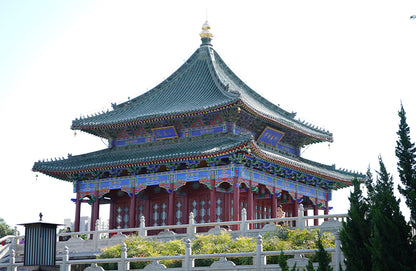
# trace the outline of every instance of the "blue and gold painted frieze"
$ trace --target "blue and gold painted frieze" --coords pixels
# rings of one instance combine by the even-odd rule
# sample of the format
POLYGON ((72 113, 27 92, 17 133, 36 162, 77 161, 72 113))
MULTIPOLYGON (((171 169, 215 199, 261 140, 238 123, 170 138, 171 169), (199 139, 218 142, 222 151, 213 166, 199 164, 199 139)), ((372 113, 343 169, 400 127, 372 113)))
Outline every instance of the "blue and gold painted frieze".
POLYGON ((171 189, 176 190, 188 182, 193 182, 197 181, 207 185, 211 190, 211 180, 214 179, 217 186, 223 182, 227 182, 234 186, 233 178, 238 177, 238 183, 245 183, 248 187, 250 182, 253 188, 261 184, 265 185, 270 192, 278 194, 283 190, 289 192, 294 199, 296 194, 298 198, 306 196, 318 202, 323 202, 332 199, 331 192, 318 187, 308 185, 291 180, 271 175, 255 169, 247 168, 242 165, 237 165, 232 164, 228 165, 208 168, 201 168, 181 170, 170 172, 153 173, 149 174, 92 180, 78 181, 74 187, 74 192, 79 192, 84 196, 89 195, 93 196, 95 191, 99 191, 97 195, 101 196, 111 190, 120 189, 130 193, 134 188, 136 194, 142 190, 149 186, 158 185, 170 191, 171 189))

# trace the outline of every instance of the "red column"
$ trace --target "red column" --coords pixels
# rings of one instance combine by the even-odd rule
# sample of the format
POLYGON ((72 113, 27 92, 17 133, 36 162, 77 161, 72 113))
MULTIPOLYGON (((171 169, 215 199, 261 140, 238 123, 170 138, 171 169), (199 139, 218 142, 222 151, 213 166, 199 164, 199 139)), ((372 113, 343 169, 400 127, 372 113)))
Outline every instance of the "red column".
POLYGON ((215 179, 211 179, 211 184, 212 188, 210 191, 210 222, 215 222, 216 220, 216 189, 215 185, 216 183, 215 179))
POLYGON ((253 220, 254 218, 254 206, 253 195, 252 186, 252 182, 250 179, 249 183, 248 194, 248 200, 247 209, 248 207, 247 214, 247 219, 249 220, 253 220))
POLYGON ((111 200, 110 203, 110 207, 109 224, 109 229, 113 229, 115 228, 114 224, 115 226, 114 219, 115 219, 114 216, 115 215, 114 212, 114 208, 113 197, 115 197, 114 191, 110 191, 111 200))
POLYGON ((132 195, 130 195, 130 199, 129 214, 129 227, 131 228, 135 228, 137 225, 135 216, 136 210, 136 199, 135 188, 133 188, 132 195))
MULTIPOLYGON (((297 217, 299 216, 298 211, 298 205, 297 198, 298 194, 296 192, 295 194, 295 198, 293 208, 293 217, 297 217)), ((291 222, 293 223, 293 227, 296 227, 296 221, 291 222)))
POLYGON ((224 214, 224 221, 230 221, 231 219, 231 200, 230 193, 225 193, 224 198, 224 206, 223 210, 224 214))
MULTIPOLYGON (((316 204, 312 207, 314 207, 314 216, 317 216, 318 214, 318 209, 317 202, 318 202, 316 198, 316 204)), ((319 221, 318 219, 314 219, 314 225, 317 226, 319 225, 319 221)))
POLYGON ((276 195, 275 188, 273 188, 273 191, 271 199, 272 200, 271 213, 271 218, 276 218, 277 210, 277 200, 276 195))
POLYGON ((80 192, 76 193, 76 202, 75 217, 74 228, 74 232, 79 232, 80 228, 80 219, 81 209, 81 205, 80 192))
POLYGON ((172 184, 171 182, 170 187, 171 192, 169 193, 168 200, 168 225, 174 225, 174 221, 175 205, 175 193, 173 183, 172 184))
MULTIPOLYGON (((239 188, 238 177, 234 177, 233 186, 233 221, 239 221, 240 219, 240 196, 240 190, 239 188)), ((236 229, 237 231, 237 228, 236 229)))
POLYGON ((95 228, 96 220, 99 219, 99 202, 98 191, 95 191, 94 193, 94 197, 95 199, 92 206, 91 215, 90 229, 91 231, 95 230, 95 228))
MULTIPOLYGON (((329 202, 327 201, 325 201, 325 206, 324 215, 328 215, 329 213, 329 202)), ((325 217, 324 221, 328 221, 327 217, 326 219, 325 217)))

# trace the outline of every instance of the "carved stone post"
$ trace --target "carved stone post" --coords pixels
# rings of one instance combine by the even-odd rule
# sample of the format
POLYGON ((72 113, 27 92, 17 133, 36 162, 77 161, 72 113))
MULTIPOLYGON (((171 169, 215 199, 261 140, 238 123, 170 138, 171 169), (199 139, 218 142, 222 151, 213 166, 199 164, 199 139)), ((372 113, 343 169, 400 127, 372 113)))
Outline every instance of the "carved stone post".
POLYGON ((147 230, 145 230, 145 218, 146 217, 142 216, 140 218, 140 224, 139 228, 138 235, 142 237, 147 236, 147 230))
POLYGON ((67 246, 65 246, 64 249, 64 251, 62 259, 62 264, 60 268, 60 271, 71 271, 71 266, 72 265, 68 264, 69 256, 69 250, 67 246))
POLYGON ((254 270, 259 271, 263 271, 264 269, 264 265, 266 264, 265 259, 266 261, 266 257, 262 255, 263 249, 262 241, 262 237, 260 234, 257 238, 256 253, 254 260, 254 265, 256 269, 254 270))
POLYGON ((296 225, 298 229, 303 229, 305 227, 304 210, 303 204, 299 204, 298 213, 298 217, 296 225))
POLYGON ((241 222, 240 231, 242 236, 247 236, 248 230, 249 230, 249 226, 247 222, 247 212, 245 208, 243 208, 241 212, 241 222))
POLYGON ((118 264, 118 271, 125 271, 130 270, 130 263, 126 260, 127 256, 127 248, 125 243, 123 241, 121 251, 121 258, 119 263, 118 264))
POLYGON ((9 264, 8 271, 17 271, 17 266, 15 266, 15 250, 13 249, 11 249, 10 254, 10 259, 9 264))
POLYGON ((194 224, 195 224, 194 217, 194 216, 193 212, 190 212, 189 217, 189 221, 187 229, 187 238, 193 238, 196 232, 196 228, 194 224))
POLYGON ((188 239, 184 242, 186 243, 185 252, 185 258, 183 261, 182 268, 186 271, 190 271, 194 266, 194 261, 195 260, 191 259, 192 252, 191 247, 191 243, 190 239, 188 239))
POLYGON ((99 227, 100 229, 100 221, 98 218, 95 222, 95 230, 93 236, 93 240, 94 250, 97 251, 98 251, 98 241, 100 238, 99 227))
POLYGON ((336 231, 334 235, 335 237, 335 256, 334 263, 335 261, 335 266, 334 270, 337 271, 339 271, 340 267, 341 259, 341 243, 339 237, 339 233, 337 232, 336 231))

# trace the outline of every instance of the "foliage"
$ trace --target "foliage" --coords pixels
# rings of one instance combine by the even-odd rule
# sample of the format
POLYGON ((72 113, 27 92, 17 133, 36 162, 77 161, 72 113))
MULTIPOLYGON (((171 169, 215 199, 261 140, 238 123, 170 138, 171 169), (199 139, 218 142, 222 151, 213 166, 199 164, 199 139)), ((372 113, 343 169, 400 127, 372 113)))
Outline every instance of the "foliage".
POLYGON ((316 259, 317 258, 319 265, 317 271, 332 271, 332 267, 330 267, 331 260, 331 256, 330 255, 325 249, 323 245, 322 238, 320 234, 318 234, 318 238, 317 245, 318 250, 315 254, 316 259))
MULTIPOLYGON (((170 256, 183 255, 185 252, 185 243, 181 240, 176 240, 165 242, 155 240, 151 239, 146 239, 138 237, 130 237, 125 241, 127 248, 127 257, 147 257, 166 256, 170 256)), ((100 255, 96 258, 102 259, 109 258, 119 258, 121 255, 121 245, 117 245, 107 249, 100 255)), ((181 261, 168 260, 170 261, 161 261, 161 263, 165 265, 169 268, 174 267, 181 267, 181 261)), ((151 262, 131 262, 131 269, 139 269, 143 268, 151 262)), ((112 270, 117 269, 117 265, 114 263, 108 263, 106 264, 102 264, 102 267, 107 270, 112 268, 112 270)))
POLYGON ((282 271, 289 271, 289 267, 287 263, 287 256, 284 255, 283 251, 281 251, 278 261, 279 267, 280 267, 282 271))
MULTIPOLYGON (((347 269, 352 271, 367 270, 371 270, 371 261, 370 254, 368 250, 369 240, 371 228, 370 227, 367 214, 368 214, 369 206, 363 196, 360 187, 360 183, 355 177, 352 182, 354 188, 349 197, 350 205, 346 222, 343 222, 343 226, 340 232, 340 239, 342 244, 342 248, 345 258, 348 259, 346 262, 347 269)), ((366 175, 371 179, 371 174, 370 172, 366 175)), ((366 185, 372 187, 372 183, 371 182, 366 185)))
MULTIPOLYGON (((192 242, 192 254, 214 254, 225 253, 256 252, 256 238, 252 237, 241 237, 233 239, 229 233, 223 233, 220 235, 198 235, 192 242)), ((277 227, 276 231, 265 235, 263 239, 263 251, 276 251, 302 249, 310 249, 317 248, 318 231, 314 230, 291 230, 287 228, 277 227)), ((129 236, 125 242, 127 247, 127 257, 148 257, 165 256, 184 255, 185 251, 185 244, 184 240, 176 240, 165 242, 133 236, 129 236)), ((121 244, 107 249, 97 258, 103 259, 106 258, 119 258, 121 254, 121 244)), ((251 265, 253 262, 253 257, 239 257, 235 258, 228 258, 237 265, 251 265)), ((334 248, 334 237, 330 234, 322 235, 322 244, 328 248, 334 248)), ((219 258, 212 258, 210 259, 195 259, 195 266, 209 266, 219 258)), ((137 269, 144 268, 150 262, 131 262, 131 269, 137 269)), ((182 266, 180 261, 160 261, 169 268, 182 266)), ((101 264, 106 269, 117 269, 117 264, 101 264)), ((267 259, 268 263, 278 263, 278 256, 274 256, 267 259)))
MULTIPOLYGON (((230 234, 224 233, 220 235, 197 235, 197 238, 193 241, 192 250, 192 254, 213 254, 226 253, 249 252, 254 252, 256 249, 256 242, 255 238, 245 237, 240 237, 235 240, 232 239, 230 234)), ((235 264, 239 265, 252 264, 252 257, 241 257, 237 258, 230 258, 235 264)), ((198 266, 208 266, 218 259, 196 259, 194 263, 198 266)))
POLYGON ((406 222, 400 210, 399 204, 400 200, 396 199, 394 195, 392 178, 386 169, 381 157, 379 157, 380 170, 374 189, 373 205, 370 209, 372 230, 372 235, 370 238, 370 243, 369 250, 371 254, 372 266, 372 270, 402 270, 413 270, 413 263, 412 259, 413 249, 410 242, 411 238, 411 228, 406 222))
POLYGON ((314 271, 313 262, 309 257, 308 262, 308 263, 306 267, 306 271, 314 271))
POLYGON ((0 238, 1 238, 7 235, 12 235, 14 234, 14 230, 7 224, 3 218, 0 218, 0 238))
POLYGON ((410 220, 414 228, 416 228, 416 149, 415 144, 411 142, 410 133, 410 129, 407 123, 406 116, 406 112, 401 104, 401 108, 398 114, 400 118, 399 129, 397 133, 399 138, 396 142, 396 147, 395 152, 398 159, 397 167, 399 175, 400 180, 403 186, 398 185, 398 190, 405 198, 405 202, 410 209, 410 220))

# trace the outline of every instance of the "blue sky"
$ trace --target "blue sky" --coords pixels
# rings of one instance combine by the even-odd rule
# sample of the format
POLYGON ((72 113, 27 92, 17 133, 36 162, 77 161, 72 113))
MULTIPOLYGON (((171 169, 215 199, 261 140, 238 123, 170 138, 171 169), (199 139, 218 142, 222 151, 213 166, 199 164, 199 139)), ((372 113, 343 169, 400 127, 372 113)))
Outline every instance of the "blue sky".
MULTIPOLYGON (((111 103, 118 103, 137 96, 155 86, 179 67, 200 45, 199 33, 208 9, 208 19, 212 28, 214 48, 235 73, 257 92, 284 109, 297 112, 297 117, 333 132, 335 141, 329 146, 325 143, 312 146, 304 150, 303 155, 310 159, 344 168, 366 172, 368 165, 377 170, 377 156, 381 154, 390 173, 397 179, 394 149, 398 124, 397 112, 402 99, 408 115, 408 121, 413 135, 416 128, 415 85, 416 64, 416 20, 409 20, 410 15, 416 14, 416 3, 412 1, 232 1, 4 1, 0 2, 0 114, 2 151, 0 155, 1 179, 0 216, 12 225, 37 219, 38 213, 43 211, 45 220, 57 222, 74 217, 74 206, 70 199, 74 197, 71 184, 41 175, 37 179, 31 169, 34 161, 84 153, 105 148, 105 144, 99 139, 80 132, 75 136, 70 127, 72 119, 111 108, 111 103)), ((342 213, 348 210, 348 189, 334 193, 333 213, 342 213)), ((90 215, 87 207, 82 210, 82 215, 90 215)))

